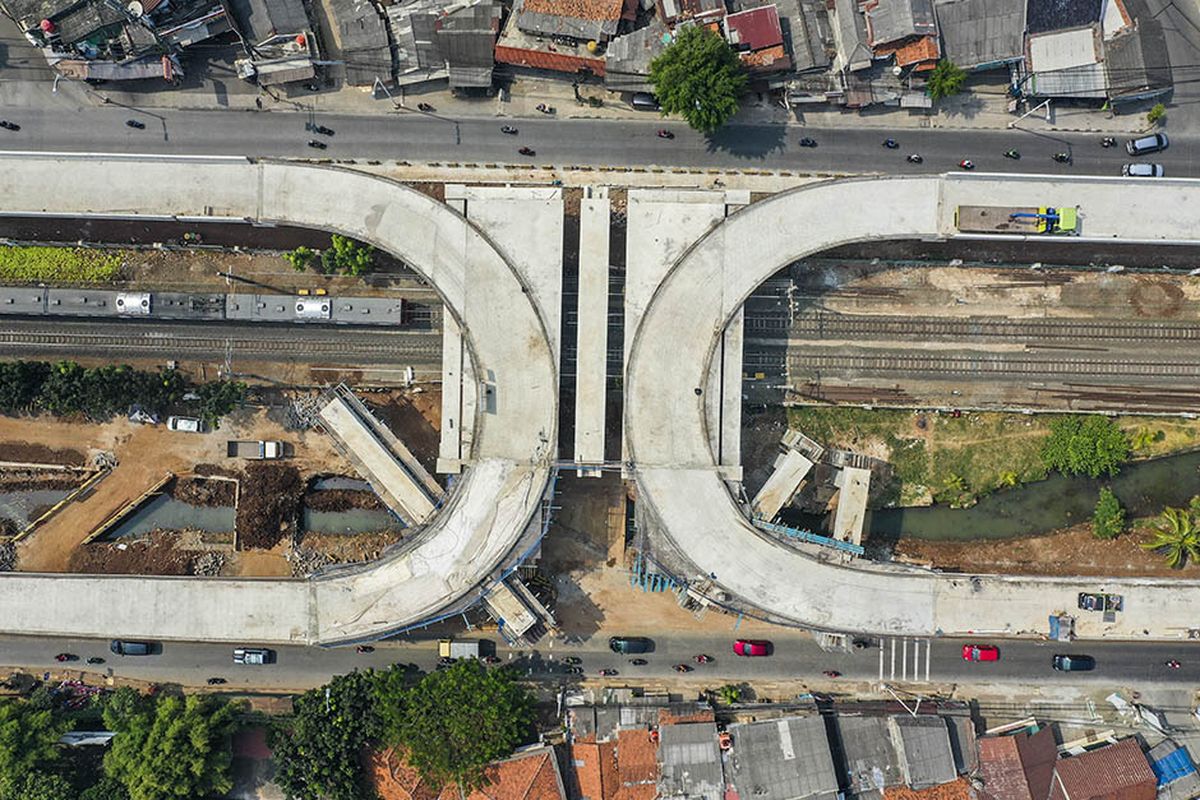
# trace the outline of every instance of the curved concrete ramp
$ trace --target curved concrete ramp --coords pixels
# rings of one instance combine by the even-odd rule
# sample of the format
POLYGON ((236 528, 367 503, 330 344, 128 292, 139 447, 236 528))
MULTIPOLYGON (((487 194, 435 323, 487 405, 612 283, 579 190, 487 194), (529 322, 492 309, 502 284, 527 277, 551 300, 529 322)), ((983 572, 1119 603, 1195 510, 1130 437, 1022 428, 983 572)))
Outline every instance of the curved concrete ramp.
POLYGON ((848 566, 821 561, 760 535, 731 497, 716 468, 705 425, 703 387, 717 341, 729 319, 754 288, 792 261, 844 243, 954 235, 954 209, 959 205, 1080 206, 1083 235, 1062 242, 1126 240, 1200 242, 1194 198, 1200 190, 1200 181, 1142 182, 1106 178, 1053 179, 1030 176, 957 176, 860 179, 809 185, 749 207, 728 218, 686 253, 656 292, 636 333, 627 373, 625 428, 629 451, 635 462, 640 502, 648 504, 673 545, 696 567, 686 578, 714 575, 716 586, 772 619, 820 629, 895 634, 1045 631, 1049 613, 1074 610, 1079 590, 1124 592, 1126 609, 1113 624, 1102 623, 1100 615, 1080 618, 1080 635, 1179 636, 1189 625, 1179 611, 1200 601, 1200 584, 1195 582, 1124 579, 1061 579, 985 576, 978 579, 865 563, 848 566))
POLYGON ((557 376, 545 325, 513 269, 479 230, 444 205, 394 182, 350 171, 285 163, 253 163, 244 159, 48 155, 0 153, 0 213, 26 214, 172 217, 290 224, 341 233, 371 243, 417 269, 435 286, 462 327, 478 375, 486 377, 494 401, 478 421, 472 463, 447 503, 421 531, 419 543, 385 560, 316 580, 218 579, 0 574, 0 631, 17 633, 203 640, 328 643, 373 637, 426 619, 476 589, 514 548, 538 504, 549 478, 557 432, 557 376))

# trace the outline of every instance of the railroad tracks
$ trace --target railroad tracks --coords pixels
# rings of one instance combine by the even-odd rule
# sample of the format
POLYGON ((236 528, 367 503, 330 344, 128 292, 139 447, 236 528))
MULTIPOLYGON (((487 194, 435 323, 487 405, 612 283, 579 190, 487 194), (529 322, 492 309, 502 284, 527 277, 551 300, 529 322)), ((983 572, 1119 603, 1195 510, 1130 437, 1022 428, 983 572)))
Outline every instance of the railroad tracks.
POLYGON ((1165 360, 1134 358, 1069 358, 1016 354, 950 354, 937 352, 919 353, 906 351, 868 354, 789 352, 784 360, 780 355, 766 354, 767 358, 751 366, 778 367, 785 363, 792 378, 801 378, 816 373, 828 375, 845 374, 864 377, 902 374, 909 377, 946 377, 975 379, 1034 378, 1055 381, 1071 378, 1107 378, 1118 379, 1149 378, 1168 383, 1200 379, 1200 360, 1165 360))

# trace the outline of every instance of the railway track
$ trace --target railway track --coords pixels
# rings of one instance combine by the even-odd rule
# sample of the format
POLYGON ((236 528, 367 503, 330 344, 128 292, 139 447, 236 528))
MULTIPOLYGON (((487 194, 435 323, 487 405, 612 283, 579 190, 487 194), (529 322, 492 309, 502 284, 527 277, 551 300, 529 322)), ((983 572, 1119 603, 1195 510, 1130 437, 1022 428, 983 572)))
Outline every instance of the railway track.
POLYGON ((1056 381, 1066 378, 1110 378, 1127 380, 1135 378, 1154 378, 1169 382, 1200 379, 1200 360, 1161 360, 1149 358, 1069 358, 1019 354, 952 354, 933 352, 893 352, 870 354, 816 353, 762 354, 747 360, 748 367, 785 367, 793 377, 801 377, 815 372, 830 373, 851 373, 862 376, 897 375, 930 377, 979 378, 1033 377, 1056 381))
POLYGON ((1200 323, 1098 319, 1082 320, 1054 318, 1033 319, 913 317, 861 315, 842 315, 820 312, 797 315, 790 323, 784 316, 747 318, 747 331, 752 335, 756 332, 785 332, 792 339, 843 339, 862 340, 866 338, 928 340, 990 340, 1007 339, 1035 344, 1066 343, 1081 345, 1097 342, 1126 342, 1169 343, 1200 341, 1200 323))
POLYGON ((274 330, 250 331, 242 330, 223 336, 164 326, 130 326, 117 333, 18 327, 0 324, 0 354, 144 355, 178 357, 234 357, 268 361, 411 364, 416 363, 441 363, 441 336, 434 332, 413 333, 340 331, 334 328, 312 329, 290 329, 285 336, 274 330))

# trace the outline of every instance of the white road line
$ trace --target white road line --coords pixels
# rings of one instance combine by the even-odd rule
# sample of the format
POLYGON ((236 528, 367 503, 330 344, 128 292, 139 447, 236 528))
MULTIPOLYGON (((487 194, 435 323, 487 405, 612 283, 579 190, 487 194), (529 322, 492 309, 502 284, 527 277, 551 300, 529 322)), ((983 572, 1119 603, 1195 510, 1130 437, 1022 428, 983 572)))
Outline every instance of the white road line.
POLYGON ((907 673, 908 663, 907 659, 908 655, 908 639, 904 638, 902 641, 902 655, 901 659, 902 675, 902 680, 907 681, 907 673))
POLYGON ((884 678, 884 656, 885 642, 881 638, 879 645, 878 660, 879 680, 882 682, 884 678))
POLYGON ((920 674, 919 664, 921 644, 921 640, 914 640, 913 645, 913 681, 918 681, 920 674))
POLYGON ((890 639, 890 680, 894 680, 896 672, 895 669, 896 647, 896 643, 895 639, 890 639))
POLYGON ((929 643, 927 643, 926 651, 925 668, 925 681, 929 683, 930 677, 930 657, 931 647, 929 643))

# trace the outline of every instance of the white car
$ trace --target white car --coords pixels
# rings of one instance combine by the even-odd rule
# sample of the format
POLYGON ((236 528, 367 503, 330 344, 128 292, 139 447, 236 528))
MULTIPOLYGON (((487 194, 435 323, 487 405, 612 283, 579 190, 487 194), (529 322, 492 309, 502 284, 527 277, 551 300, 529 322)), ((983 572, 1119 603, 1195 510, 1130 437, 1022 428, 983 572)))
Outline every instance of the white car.
POLYGON ((1159 164, 1147 163, 1133 163, 1122 166, 1122 175, 1129 177, 1163 177, 1164 173, 1163 166, 1159 164))
POLYGON ((193 432, 201 432, 203 428, 203 423, 199 418, 176 416, 170 416, 167 421, 167 428, 172 431, 193 432))
POLYGON ((274 652, 265 648, 239 648, 234 650, 233 655, 233 660, 235 664, 252 665, 263 665, 272 663, 274 659, 274 652))

